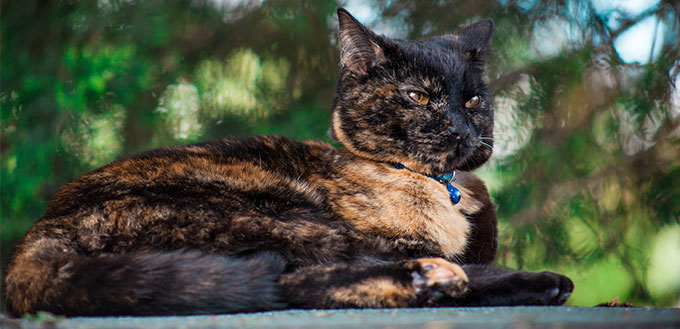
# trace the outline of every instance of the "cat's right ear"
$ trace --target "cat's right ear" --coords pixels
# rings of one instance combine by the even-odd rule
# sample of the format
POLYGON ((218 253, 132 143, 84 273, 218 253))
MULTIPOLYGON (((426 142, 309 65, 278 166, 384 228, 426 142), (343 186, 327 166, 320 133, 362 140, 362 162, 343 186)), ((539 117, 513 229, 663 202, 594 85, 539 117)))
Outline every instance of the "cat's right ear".
POLYGON ((341 65, 353 72, 359 75, 366 75, 370 68, 385 60, 384 53, 376 41, 377 37, 374 33, 360 23, 346 10, 338 7, 337 12, 339 22, 341 57, 341 65))
POLYGON ((464 50, 470 54, 474 58, 484 58, 484 55, 488 52, 489 44, 494 28, 494 24, 492 20, 487 19, 487 20, 480 21, 472 24, 459 31, 457 35, 459 39, 463 44, 464 50))

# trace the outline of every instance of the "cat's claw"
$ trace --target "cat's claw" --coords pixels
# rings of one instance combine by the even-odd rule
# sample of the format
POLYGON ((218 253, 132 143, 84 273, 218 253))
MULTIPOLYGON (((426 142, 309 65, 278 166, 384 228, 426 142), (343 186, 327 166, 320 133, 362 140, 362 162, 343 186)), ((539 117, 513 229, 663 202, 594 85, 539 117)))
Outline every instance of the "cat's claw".
POLYGON ((449 262, 441 258, 423 258, 416 260, 418 267, 410 274, 413 278, 412 282, 417 298, 422 302, 426 304, 432 304, 444 296, 455 297, 461 295, 467 290, 468 282, 467 276, 463 270, 459 265, 449 262))

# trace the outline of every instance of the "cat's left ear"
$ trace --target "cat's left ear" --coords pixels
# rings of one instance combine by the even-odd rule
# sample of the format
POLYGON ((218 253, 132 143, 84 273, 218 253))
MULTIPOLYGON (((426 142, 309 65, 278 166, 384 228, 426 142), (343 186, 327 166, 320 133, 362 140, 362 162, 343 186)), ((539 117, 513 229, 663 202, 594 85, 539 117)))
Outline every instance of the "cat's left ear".
POLYGON ((463 50, 469 53, 473 57, 483 57, 487 52, 489 47, 489 43, 493 34, 494 24, 492 20, 484 20, 472 24, 466 27, 457 33, 457 37, 463 46, 463 50))

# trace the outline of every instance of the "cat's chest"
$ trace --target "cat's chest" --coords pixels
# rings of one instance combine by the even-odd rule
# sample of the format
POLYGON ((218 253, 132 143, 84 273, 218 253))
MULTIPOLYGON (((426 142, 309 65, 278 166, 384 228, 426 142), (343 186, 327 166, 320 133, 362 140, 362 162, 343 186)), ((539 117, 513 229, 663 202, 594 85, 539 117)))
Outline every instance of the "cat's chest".
POLYGON ((481 205, 464 185, 464 180, 452 183, 464 193, 461 202, 455 205, 451 201, 445 186, 431 178, 402 169, 397 169, 387 164, 375 163, 367 161, 359 161, 346 164, 339 171, 329 188, 329 203, 334 211, 359 230, 367 234, 378 235, 393 239, 421 240, 435 243, 444 255, 451 257, 464 253, 471 227, 464 213, 472 214, 478 211, 481 205))

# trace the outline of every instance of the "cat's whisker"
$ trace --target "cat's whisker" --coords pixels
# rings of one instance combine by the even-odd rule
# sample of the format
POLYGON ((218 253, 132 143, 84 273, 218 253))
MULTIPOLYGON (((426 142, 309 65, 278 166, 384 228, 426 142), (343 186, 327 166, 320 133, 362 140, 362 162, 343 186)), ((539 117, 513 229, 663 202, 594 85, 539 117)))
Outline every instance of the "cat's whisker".
POLYGON ((494 138, 490 137, 486 137, 482 136, 478 138, 481 139, 494 141, 494 138))
POLYGON ((492 150, 493 150, 493 146, 488 144, 489 143, 483 142, 485 141, 480 141, 481 144, 488 147, 492 150))

